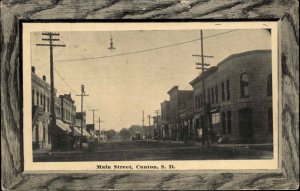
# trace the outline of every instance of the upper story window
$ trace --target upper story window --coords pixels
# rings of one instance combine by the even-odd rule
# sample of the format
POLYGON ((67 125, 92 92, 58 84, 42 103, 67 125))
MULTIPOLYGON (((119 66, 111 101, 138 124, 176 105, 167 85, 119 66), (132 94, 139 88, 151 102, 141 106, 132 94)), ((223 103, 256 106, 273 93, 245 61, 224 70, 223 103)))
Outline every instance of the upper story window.
POLYGON ((272 96, 272 74, 269 74, 267 78, 267 96, 272 96))
POLYGON ((211 94, 212 98, 211 96, 212 102, 213 104, 215 100, 214 95, 214 88, 212 86, 211 90, 211 94))
POLYGON ((215 89, 215 97, 216 99, 215 100, 217 104, 218 102, 218 86, 216 84, 215 89))
POLYGON ((241 96, 243 98, 248 97, 250 96, 249 87, 249 75, 246 73, 242 73, 244 74, 241 74, 240 80, 241 96))
POLYGON ((222 91, 222 101, 225 101, 225 86, 223 81, 221 85, 222 91))
POLYGON ((230 84, 228 79, 226 82, 226 88, 227 96, 227 100, 230 100, 230 84))
POLYGON ((207 103, 210 103, 210 91, 211 90, 207 89, 207 103))
POLYGON ((37 101, 37 105, 39 105, 39 92, 36 92, 37 101))
POLYGON ((198 102, 197 104, 198 99, 197 98, 197 94, 194 98, 195 102, 195 107, 197 110, 198 106, 198 102))

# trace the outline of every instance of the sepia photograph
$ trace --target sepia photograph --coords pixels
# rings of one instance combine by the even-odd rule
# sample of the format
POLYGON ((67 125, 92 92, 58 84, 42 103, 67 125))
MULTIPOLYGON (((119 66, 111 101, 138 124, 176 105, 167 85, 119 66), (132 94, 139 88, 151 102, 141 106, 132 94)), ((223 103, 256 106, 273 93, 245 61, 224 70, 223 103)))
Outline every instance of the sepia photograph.
POLYGON ((168 23, 148 25, 144 24, 116 23, 109 24, 89 23, 87 27, 74 23, 68 23, 66 28, 49 23, 24 23, 23 48, 27 52, 23 67, 29 72, 22 74, 27 78, 24 99, 29 117, 25 119, 24 140, 25 157, 31 165, 52 163, 69 162, 75 165, 79 162, 101 162, 95 169, 116 170, 122 169, 133 170, 163 170, 166 163, 168 170, 182 169, 176 166, 176 162, 210 162, 211 169, 215 161, 225 162, 252 161, 261 162, 278 161, 278 119, 274 118, 278 113, 277 93, 278 89, 276 59, 276 31, 270 22, 242 26, 242 24, 220 24, 198 23, 191 25, 168 23), (142 161, 151 161, 153 165, 148 165, 142 161), (124 162, 137 161, 139 165, 124 162))

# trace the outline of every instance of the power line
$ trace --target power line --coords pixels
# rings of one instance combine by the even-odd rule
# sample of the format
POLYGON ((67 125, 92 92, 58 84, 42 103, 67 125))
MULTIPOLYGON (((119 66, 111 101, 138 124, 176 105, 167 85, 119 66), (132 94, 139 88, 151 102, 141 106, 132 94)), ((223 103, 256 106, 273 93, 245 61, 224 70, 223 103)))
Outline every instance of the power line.
MULTIPOLYGON (((77 92, 72 88, 71 87, 64 79, 60 73, 58 72, 56 68, 54 68, 55 72, 57 73, 60 78, 69 89, 75 94, 77 94, 77 92)), ((84 100, 84 102, 87 108, 90 110, 90 107, 86 100, 84 100)))
MULTIPOLYGON (((56 60, 54 61, 57 62, 64 62, 79 61, 88 60, 101 59, 113 57, 128 55, 140 53, 146 52, 153 51, 157 50, 171 47, 176 46, 193 42, 201 40, 200 39, 199 37, 198 39, 194 39, 189 41, 181 42, 173 44, 163 46, 149 49, 142 50, 131 52, 123 53, 119 54, 111 55, 96 57, 83 58, 75 59, 56 60)), ((238 30, 240 29, 236 29, 234 30, 228 31, 221 33, 216 34, 214 35, 208 36, 202 39, 206 39, 222 35, 233 32, 238 30)))

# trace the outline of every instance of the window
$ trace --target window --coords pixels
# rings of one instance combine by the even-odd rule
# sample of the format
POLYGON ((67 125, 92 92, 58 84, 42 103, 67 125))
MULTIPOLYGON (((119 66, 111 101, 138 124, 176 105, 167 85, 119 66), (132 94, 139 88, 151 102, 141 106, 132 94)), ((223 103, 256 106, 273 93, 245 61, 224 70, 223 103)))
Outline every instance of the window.
POLYGON ((48 97, 47 100, 47 111, 50 112, 50 101, 48 97))
POLYGON ((243 98, 248 97, 250 96, 249 89, 249 77, 247 73, 243 73, 242 75, 241 73, 240 81, 241 93, 241 97, 243 98))
POLYGON ((216 84, 215 89, 215 97, 216 99, 215 100, 217 104, 218 102, 218 86, 216 84))
POLYGON ((222 134, 226 134, 226 119, 225 112, 222 112, 222 134))
POLYGON ((43 105, 43 96, 44 95, 40 94, 40 104, 43 105))
POLYGON ((231 132, 231 112, 229 111, 227 111, 227 131, 229 135, 231 132))
POLYGON ((39 92, 36 92, 37 102, 37 107, 39 104, 39 92))
POLYGON ((211 88, 211 95, 212 97, 211 98, 213 104, 215 100, 214 97, 214 90, 215 89, 211 88))
POLYGON ((203 97, 201 92, 199 96, 200 98, 200 107, 204 106, 203 105, 203 97))
POLYGON ((213 113, 212 116, 212 124, 215 124, 220 123, 220 113, 213 113))
POLYGON ((46 111, 46 95, 44 95, 43 98, 43 103, 44 111, 46 111))
POLYGON ((207 91, 207 103, 210 103, 210 92, 208 88, 207 91))
POLYGON ((268 128, 269 132, 273 132, 273 116, 272 107, 271 107, 269 108, 268 109, 268 128))
POLYGON ((269 74, 267 78, 267 96, 272 96, 272 74, 269 74))
POLYGON ((198 106, 197 99, 198 101, 197 96, 197 94, 195 97, 195 106, 196 110, 198 106))
POLYGON ((200 94, 198 92, 197 97, 198 108, 200 108, 200 94))
POLYGON ((222 101, 225 101, 225 88, 224 83, 223 81, 221 85, 222 91, 222 101))
POLYGON ((227 99, 228 100, 230 100, 230 87, 229 80, 227 80, 226 83, 227 99))

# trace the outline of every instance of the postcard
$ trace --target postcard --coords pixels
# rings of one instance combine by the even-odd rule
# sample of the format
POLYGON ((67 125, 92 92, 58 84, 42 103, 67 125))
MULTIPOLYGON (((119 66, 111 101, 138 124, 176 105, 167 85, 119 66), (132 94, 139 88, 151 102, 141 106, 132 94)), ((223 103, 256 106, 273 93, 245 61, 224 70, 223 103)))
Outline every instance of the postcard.
POLYGON ((132 171, 223 170, 279 170, 280 145, 278 59, 278 35, 277 22, 113 22, 79 22, 22 22, 22 45, 24 121, 23 122, 24 172, 53 171, 78 171, 91 172, 115 170, 120 171, 132 171))

